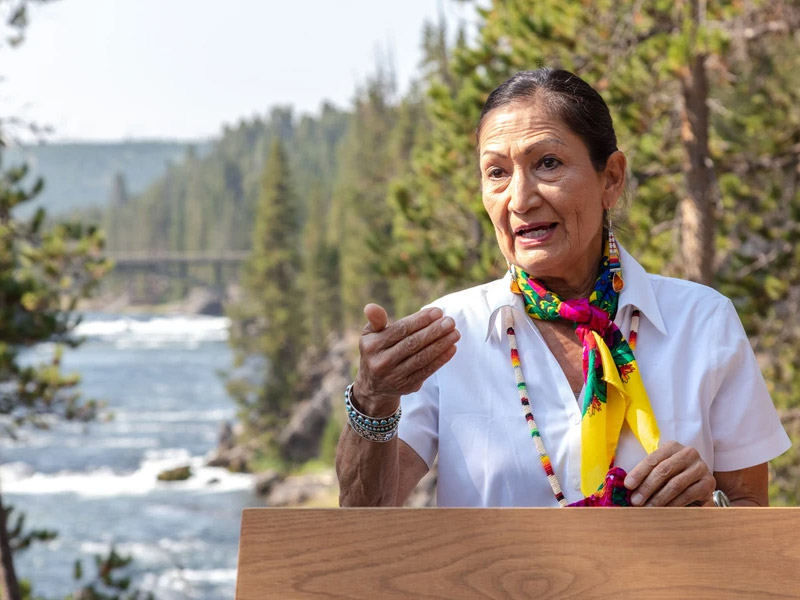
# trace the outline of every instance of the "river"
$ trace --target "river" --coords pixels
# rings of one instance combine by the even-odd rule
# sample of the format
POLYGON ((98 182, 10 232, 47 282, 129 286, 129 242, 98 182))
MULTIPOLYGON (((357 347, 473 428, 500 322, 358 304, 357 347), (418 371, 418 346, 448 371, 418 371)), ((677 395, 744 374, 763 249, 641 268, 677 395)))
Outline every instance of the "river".
MULTIPOLYGON (((204 457, 215 447, 220 423, 235 418, 235 405, 226 395, 219 372, 231 368, 232 354, 227 344, 228 319, 220 317, 171 317, 89 314, 77 331, 88 340, 76 350, 65 350, 62 370, 81 374, 83 396, 105 401, 114 419, 85 424, 57 422, 48 431, 24 430, 16 443, 4 438, 0 446, 0 480, 6 501, 24 510, 29 526, 58 530, 57 540, 36 544, 16 557, 18 576, 31 579, 35 595, 63 597, 76 588, 72 577, 74 560, 83 559, 85 574, 94 574, 93 555, 105 553, 112 544, 122 553, 134 556, 133 580, 143 589, 154 592, 157 600, 219 600, 233 597, 241 509, 262 504, 252 493, 252 476, 203 466, 204 457), (194 476, 183 482, 158 482, 156 476, 161 470, 189 464, 194 476)), ((39 361, 53 351, 46 343, 24 353, 24 361, 39 361)))

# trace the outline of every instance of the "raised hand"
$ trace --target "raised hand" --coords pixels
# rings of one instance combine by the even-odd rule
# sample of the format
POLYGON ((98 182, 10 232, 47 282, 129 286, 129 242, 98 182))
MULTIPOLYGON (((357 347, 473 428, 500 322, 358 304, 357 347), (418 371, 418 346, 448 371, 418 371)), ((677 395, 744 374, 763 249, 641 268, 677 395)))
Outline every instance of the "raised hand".
POLYGON ((419 390, 425 380, 453 357, 456 351, 455 344, 460 337, 452 318, 444 316, 440 308, 427 308, 390 324, 385 310, 377 304, 369 304, 363 309, 368 320, 359 342, 360 363, 353 389, 355 401, 361 410, 369 415, 380 416, 394 412, 399 404, 400 396, 419 390))

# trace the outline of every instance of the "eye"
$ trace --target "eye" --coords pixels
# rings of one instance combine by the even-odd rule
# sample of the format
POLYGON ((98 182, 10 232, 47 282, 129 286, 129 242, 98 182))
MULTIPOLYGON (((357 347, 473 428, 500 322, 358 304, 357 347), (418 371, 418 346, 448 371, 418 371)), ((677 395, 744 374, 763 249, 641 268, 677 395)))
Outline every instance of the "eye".
POLYGON ((490 167, 487 172, 487 177, 490 179, 498 179, 502 177, 504 173, 504 170, 498 167, 490 167))
POLYGON ((553 156, 546 156, 541 159, 538 166, 543 168, 546 170, 553 170, 562 164, 560 160, 553 156))

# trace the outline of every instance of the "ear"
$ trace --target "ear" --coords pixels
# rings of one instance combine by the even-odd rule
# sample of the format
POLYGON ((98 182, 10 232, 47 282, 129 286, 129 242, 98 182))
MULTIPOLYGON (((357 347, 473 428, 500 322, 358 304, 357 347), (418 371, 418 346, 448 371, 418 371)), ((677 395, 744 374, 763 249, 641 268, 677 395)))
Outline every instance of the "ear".
POLYGON ((617 203, 622 194, 625 185, 627 160, 624 154, 620 151, 616 151, 609 156, 603 175, 604 183, 602 202, 604 210, 608 210, 614 207, 617 203))

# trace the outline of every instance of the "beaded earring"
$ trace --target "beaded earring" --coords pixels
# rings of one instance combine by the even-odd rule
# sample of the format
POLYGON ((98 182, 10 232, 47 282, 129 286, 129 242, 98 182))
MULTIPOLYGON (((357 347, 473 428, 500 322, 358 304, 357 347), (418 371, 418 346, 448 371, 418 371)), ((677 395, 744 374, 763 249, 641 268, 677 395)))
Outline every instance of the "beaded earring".
POLYGON ((611 221, 609 216, 607 229, 608 233, 609 255, 609 266, 610 270, 613 274, 612 284, 614 291, 618 293, 622 290, 624 285, 621 272, 621 265, 617 243, 613 231, 611 221))

